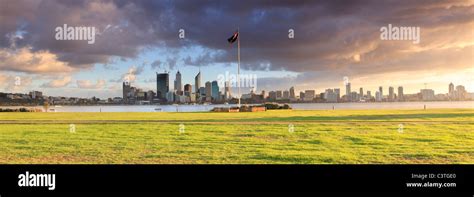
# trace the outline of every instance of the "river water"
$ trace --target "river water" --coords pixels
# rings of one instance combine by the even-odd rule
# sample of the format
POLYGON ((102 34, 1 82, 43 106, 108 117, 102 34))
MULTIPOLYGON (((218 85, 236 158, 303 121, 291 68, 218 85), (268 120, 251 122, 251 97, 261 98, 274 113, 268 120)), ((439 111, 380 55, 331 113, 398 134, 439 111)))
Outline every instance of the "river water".
MULTIPOLYGON (((316 110, 339 109, 423 109, 426 104, 426 109, 440 108, 455 108, 474 109, 474 101, 460 101, 452 102, 447 101, 443 102, 395 102, 373 103, 307 103, 289 104, 293 109, 302 110, 316 110)), ((51 106, 50 108, 57 112, 190 112, 209 111, 215 107, 222 107, 237 106, 235 105, 105 105, 101 106, 51 106)), ((11 107, 15 109, 19 107, 11 107)), ((6 108, 1 106, 0 106, 0 108, 6 108)))

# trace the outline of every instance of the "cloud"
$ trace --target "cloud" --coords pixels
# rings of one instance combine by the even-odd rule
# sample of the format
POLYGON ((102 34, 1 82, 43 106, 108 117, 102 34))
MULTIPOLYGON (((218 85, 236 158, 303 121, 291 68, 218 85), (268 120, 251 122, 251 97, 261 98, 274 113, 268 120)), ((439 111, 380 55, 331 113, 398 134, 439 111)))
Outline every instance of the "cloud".
MULTIPOLYGON (((246 70, 279 71, 289 71, 300 73, 300 78, 311 72, 317 77, 307 78, 313 83, 339 80, 340 76, 360 77, 366 75, 381 75, 398 71, 415 71, 440 70, 451 72, 471 68, 474 39, 470 30, 474 28, 474 3, 470 1, 452 0, 428 1, 392 1, 362 0, 349 3, 341 1, 309 1, 279 0, 270 2, 246 0, 200 1, 99 1, 20 0, 1 2, 7 8, 2 14, 0 34, 0 70, 29 73, 67 73, 91 68, 98 63, 112 70, 113 59, 132 59, 149 49, 161 49, 167 54, 157 54, 158 58, 150 64, 153 69, 175 69, 182 62, 188 66, 206 66, 218 63, 224 64, 237 63, 237 45, 227 43, 226 39, 239 27, 240 32, 242 68, 246 70), (96 27, 100 33, 92 45, 79 41, 54 41, 54 28, 63 24, 90 26, 96 27), (421 43, 416 45, 409 41, 381 41, 379 28, 390 24, 400 26, 417 26, 421 28, 421 43), (178 31, 181 27, 186 33, 186 39, 178 39, 178 31), (294 29, 295 39, 288 38, 289 28, 294 29)), ((139 66, 135 71, 123 74, 117 81, 123 81, 126 76, 132 81, 141 73, 139 66)), ((302 87, 310 83, 305 80, 297 81, 302 87)))
POLYGON ((18 75, 12 75, 4 74, 0 73, 0 88, 3 88, 5 91, 10 92, 16 92, 14 93, 28 91, 31 87, 32 81, 33 81, 32 77, 28 76, 18 75))
POLYGON ((41 87, 48 88, 59 88, 64 87, 70 84, 72 77, 70 76, 65 76, 65 77, 57 79, 55 79, 41 85, 41 87))
POLYGON ((71 67, 65 62, 59 61, 56 55, 47 51, 38 51, 34 52, 29 48, 24 47, 16 50, 7 48, 5 49, 0 49, 0 69, 4 71, 12 71, 28 73, 42 73, 46 74, 59 73, 66 73, 71 72, 76 70, 71 67))
POLYGON ((77 80, 76 82, 78 87, 84 89, 101 89, 105 87, 106 85, 106 84, 105 80, 97 80, 97 83, 93 83, 89 80, 77 80))

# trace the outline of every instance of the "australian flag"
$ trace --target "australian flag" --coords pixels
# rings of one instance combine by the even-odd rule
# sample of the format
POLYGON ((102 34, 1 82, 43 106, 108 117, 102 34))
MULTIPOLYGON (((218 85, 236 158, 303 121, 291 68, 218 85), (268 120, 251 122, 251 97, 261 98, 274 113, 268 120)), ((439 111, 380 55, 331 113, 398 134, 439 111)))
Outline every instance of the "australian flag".
POLYGON ((227 39, 229 43, 233 44, 231 43, 233 43, 238 39, 239 33, 237 30, 231 37, 227 39))

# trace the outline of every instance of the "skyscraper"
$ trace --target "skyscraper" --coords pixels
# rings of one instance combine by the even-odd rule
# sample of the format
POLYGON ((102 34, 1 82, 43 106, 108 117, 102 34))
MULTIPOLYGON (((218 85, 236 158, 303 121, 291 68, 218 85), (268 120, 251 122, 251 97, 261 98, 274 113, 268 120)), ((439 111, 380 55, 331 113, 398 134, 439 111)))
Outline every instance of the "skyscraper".
POLYGON ((383 100, 383 90, 382 86, 379 86, 379 95, 381 100, 383 100))
POLYGON ((205 101, 210 102, 212 97, 212 83, 208 81, 205 84, 205 94, 206 96, 205 101))
POLYGON ((228 81, 227 80, 224 84, 224 95, 225 99, 230 99, 231 95, 230 82, 228 81))
POLYGON ((289 90, 289 95, 290 93, 289 98, 292 99, 296 98, 295 93, 294 87, 291 87, 289 90))
POLYGON ((174 83, 174 89, 175 89, 177 94, 180 95, 182 95, 182 85, 181 72, 180 74, 179 69, 176 74, 176 77, 174 83))
MULTIPOLYGON (((198 93, 200 88, 201 86, 201 75, 200 70, 199 72, 195 77, 195 92, 198 93)), ((198 95, 200 94, 196 94, 198 95)))
POLYGON ((130 82, 123 82, 123 100, 127 102, 128 100, 129 93, 131 89, 131 87, 129 83, 130 82))
POLYGON ((347 101, 351 101, 351 83, 347 83, 346 86, 346 99, 347 101))
POLYGON ((184 95, 186 96, 190 96, 192 92, 192 85, 190 84, 186 84, 184 87, 184 95))
POLYGON ((401 86, 399 86, 398 89, 398 99, 399 101, 403 101, 404 99, 403 87, 401 86))
POLYGON ((219 100, 219 89, 218 82, 216 81, 212 81, 212 98, 215 100, 219 100))
POLYGON ((395 97, 394 93, 394 89, 391 85, 389 88, 389 96, 388 97, 389 101, 394 101, 395 97))
POLYGON ((455 96, 454 84, 452 83, 450 83, 449 86, 449 90, 448 94, 449 98, 453 99, 455 96))
POLYGON ((157 79, 157 98, 161 99, 166 98, 167 91, 168 93, 169 91, 169 74, 167 73, 156 73, 157 79))
POLYGON ((360 92, 359 90, 360 97, 363 97, 364 96, 363 89, 364 88, 360 87, 360 92))

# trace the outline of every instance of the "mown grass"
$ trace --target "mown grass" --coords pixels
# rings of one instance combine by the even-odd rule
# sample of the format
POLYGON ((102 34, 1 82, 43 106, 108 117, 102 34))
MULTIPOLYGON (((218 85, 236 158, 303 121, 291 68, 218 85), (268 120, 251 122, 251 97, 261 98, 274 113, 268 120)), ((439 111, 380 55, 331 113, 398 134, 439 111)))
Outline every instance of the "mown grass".
POLYGON ((435 110, 362 110, 274 111, 254 113, 213 113, 209 112, 189 113, 0 113, 0 150, 0 163, 145 163, 200 164, 204 163, 221 164, 244 164, 255 163, 264 164, 285 163, 308 164, 417 163, 474 163, 474 110, 466 109, 437 109, 435 110), (72 122, 75 126, 75 133, 71 133, 69 126, 72 122), (184 125, 184 133, 179 132, 180 123, 184 125), (289 132, 289 124, 294 125, 294 132, 289 132), (399 132, 399 124, 403 124, 403 132, 399 132), (120 121, 131 121, 126 123, 120 121))

